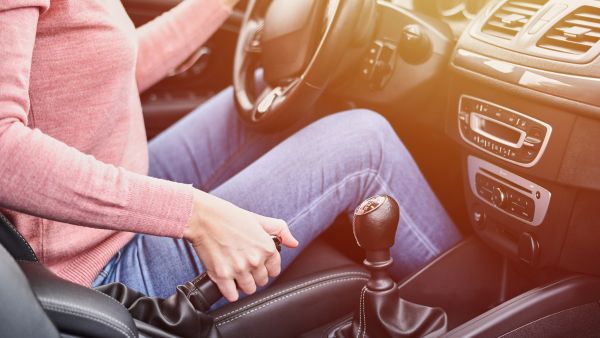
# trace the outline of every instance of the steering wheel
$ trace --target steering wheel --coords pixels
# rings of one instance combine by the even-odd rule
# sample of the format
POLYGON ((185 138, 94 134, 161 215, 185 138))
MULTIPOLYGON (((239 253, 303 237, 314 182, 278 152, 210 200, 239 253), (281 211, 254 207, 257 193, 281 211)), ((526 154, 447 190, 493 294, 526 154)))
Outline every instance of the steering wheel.
POLYGON ((269 131, 281 129, 302 118, 315 103, 335 76, 350 46, 365 39, 365 35, 372 31, 374 24, 375 0, 249 0, 235 51, 233 81, 236 105, 240 116, 244 121, 260 130, 269 131), (256 93, 255 72, 261 66, 266 86, 260 93, 256 93))

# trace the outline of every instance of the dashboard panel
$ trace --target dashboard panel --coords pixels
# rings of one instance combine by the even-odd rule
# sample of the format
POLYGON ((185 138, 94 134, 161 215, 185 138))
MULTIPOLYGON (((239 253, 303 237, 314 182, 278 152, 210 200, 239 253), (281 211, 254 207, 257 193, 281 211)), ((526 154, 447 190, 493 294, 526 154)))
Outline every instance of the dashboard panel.
POLYGON ((365 75, 359 83, 350 83, 345 89, 356 102, 376 107, 402 107, 390 115, 393 122, 406 123, 407 118, 432 124, 436 116, 425 114, 427 106, 441 100, 447 109, 442 122, 447 135, 459 145, 465 196, 470 222, 476 234, 497 251, 529 268, 540 269, 559 267, 566 270, 600 275, 600 264, 585 258, 600 255, 599 237, 600 200, 600 98, 596 94, 600 89, 600 0, 417 0, 379 0, 379 24, 370 53, 364 60, 364 66, 385 64, 386 77, 368 68, 358 69, 365 75), (424 62, 407 57, 419 49, 427 51, 424 62), (439 90, 441 85, 448 84, 447 91, 439 90), (421 48, 429 43, 429 49, 421 48))
POLYGON ((488 1, 489 0, 435 0, 435 4, 437 13, 443 17, 447 17, 462 16, 469 19, 475 16, 484 8, 488 1))
POLYGON ((494 0, 391 0, 391 2, 397 5, 420 12, 429 16, 440 19, 450 26, 456 38, 457 38, 463 33, 470 22, 487 4, 494 0))
POLYGON ((439 0, 422 4, 419 10, 429 10, 449 25, 462 16, 467 25, 460 35, 450 61, 451 76, 446 124, 446 132, 462 146, 464 189, 472 225, 477 235, 492 247, 506 256, 535 269, 558 267, 566 270, 600 275, 600 264, 588 259, 599 255, 597 220, 600 214, 597 204, 600 200, 600 100, 596 94, 600 88, 600 2, 594 0, 493 0, 484 5, 485 11, 470 19, 463 12, 467 2, 439 0))

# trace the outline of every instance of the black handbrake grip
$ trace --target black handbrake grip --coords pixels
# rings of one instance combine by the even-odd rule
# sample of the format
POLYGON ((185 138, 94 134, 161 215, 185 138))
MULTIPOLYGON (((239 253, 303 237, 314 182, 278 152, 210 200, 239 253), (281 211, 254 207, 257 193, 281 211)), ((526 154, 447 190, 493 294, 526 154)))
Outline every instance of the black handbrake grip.
MULTIPOLYGON (((216 283, 212 281, 206 272, 204 272, 192 281, 185 284, 184 287, 189 290, 188 297, 189 300, 196 309, 203 312, 207 312, 213 304, 223 297, 216 283)), ((281 241, 279 237, 275 236, 271 236, 278 252, 281 252, 281 241)))

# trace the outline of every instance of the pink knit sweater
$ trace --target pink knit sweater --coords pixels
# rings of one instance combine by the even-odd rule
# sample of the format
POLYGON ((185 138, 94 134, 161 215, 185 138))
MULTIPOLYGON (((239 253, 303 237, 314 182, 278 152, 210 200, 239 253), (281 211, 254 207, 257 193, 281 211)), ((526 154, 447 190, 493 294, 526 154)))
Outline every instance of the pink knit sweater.
POLYGON ((0 206, 30 243, 41 261, 60 277, 88 286, 110 258, 130 240, 135 232, 164 236, 181 237, 192 208, 192 186, 146 177, 148 166, 147 145, 139 93, 162 78, 209 38, 230 13, 221 0, 186 0, 169 12, 136 30, 119 0, 0 0, 0 206))

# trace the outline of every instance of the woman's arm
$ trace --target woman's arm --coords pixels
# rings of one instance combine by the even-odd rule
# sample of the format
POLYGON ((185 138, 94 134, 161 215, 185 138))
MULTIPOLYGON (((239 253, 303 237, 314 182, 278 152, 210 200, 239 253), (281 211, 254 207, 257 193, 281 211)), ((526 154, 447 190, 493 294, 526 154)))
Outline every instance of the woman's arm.
POLYGON ((0 5, 0 206, 49 219, 93 227, 177 237, 182 236, 186 223, 191 215, 193 187, 159 180, 130 172, 124 169, 104 163, 37 130, 27 127, 30 107, 29 94, 29 81, 33 49, 40 12, 48 6, 48 0, 1 0, 0 5))
POLYGON ((184 237, 191 242, 224 295, 231 301, 237 299, 236 282, 245 293, 253 293, 258 285, 265 285, 269 276, 276 276, 280 270, 280 257, 268 235, 272 234, 280 236, 284 245, 293 247, 298 244, 291 234, 285 222, 254 214, 216 197, 194 189, 190 186, 152 178, 104 163, 37 130, 27 127, 27 119, 30 108, 29 93, 29 80, 38 19, 41 11, 48 6, 48 0, 1 0, 0 5, 0 206, 49 219, 85 226, 174 237, 184 237))
POLYGON ((230 13, 232 8, 238 0, 185 0, 179 5, 148 23, 138 28, 138 34, 139 48, 137 66, 137 80, 139 91, 142 92, 163 78, 180 64, 209 39, 212 34, 218 29, 230 13))

